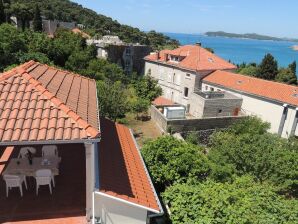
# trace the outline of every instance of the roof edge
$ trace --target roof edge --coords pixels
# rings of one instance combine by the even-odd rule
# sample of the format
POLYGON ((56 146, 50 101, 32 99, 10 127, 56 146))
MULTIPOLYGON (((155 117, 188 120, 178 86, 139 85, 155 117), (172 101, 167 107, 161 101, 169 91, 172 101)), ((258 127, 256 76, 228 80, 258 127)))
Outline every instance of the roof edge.
POLYGON ((160 213, 164 213, 163 209, 160 202, 159 198, 157 194, 151 178, 148 170, 145 163, 140 151, 139 147, 136 141, 136 140, 133 135, 132 129, 129 129, 130 133, 135 145, 142 163, 146 174, 152 190, 154 194, 156 201, 160 210, 159 214, 160 213))
POLYGON ((107 193, 105 193, 101 191, 96 190, 95 193, 96 194, 110 198, 118 201, 123 202, 129 205, 130 205, 146 210, 157 214, 161 213, 160 211, 150 208, 146 206, 141 205, 133 202, 131 202, 127 200, 113 196, 107 193))
POLYGON ((238 75, 247 78, 247 77, 254 80, 260 80, 271 83, 275 83, 281 85, 289 87, 298 88, 297 86, 287 84, 278 82, 270 81, 272 80, 267 80, 259 78, 248 76, 242 74, 234 73, 228 71, 222 70, 218 70, 214 71, 202 79, 202 82, 205 83, 217 86, 218 87, 224 88, 239 93, 248 95, 253 96, 258 98, 267 100, 275 103, 282 104, 286 103, 290 106, 294 108, 298 108, 298 104, 296 105, 288 102, 282 101, 275 99, 271 98, 261 95, 256 94, 246 91, 234 89, 233 88, 210 81, 206 80, 208 77, 209 76, 217 72, 224 72, 228 74, 226 75, 238 75))
POLYGON ((30 61, 20 65, 5 72, 1 74, 0 79, 0 81, 3 81, 15 75, 19 74, 19 72, 22 73, 28 69, 36 63, 35 61, 31 60, 30 61))

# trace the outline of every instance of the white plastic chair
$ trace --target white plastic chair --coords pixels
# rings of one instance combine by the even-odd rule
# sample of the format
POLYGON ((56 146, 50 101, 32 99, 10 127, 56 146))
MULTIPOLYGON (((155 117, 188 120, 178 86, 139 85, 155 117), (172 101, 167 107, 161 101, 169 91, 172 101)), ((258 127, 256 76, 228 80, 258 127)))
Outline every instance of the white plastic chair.
POLYGON ((20 193, 23 198, 23 191, 22 187, 23 181, 27 190, 27 186, 26 177, 25 175, 10 175, 6 174, 8 175, 3 175, 3 177, 6 183, 6 196, 8 197, 9 190, 12 188, 17 187, 20 189, 20 193))
POLYGON ((25 157, 28 153, 29 150, 32 154, 36 154, 36 149, 33 147, 22 147, 20 150, 18 157, 19 158, 25 158, 25 157))
POLYGON ((50 158, 53 157, 58 157, 58 150, 56 145, 44 145, 42 148, 42 157, 50 158))
POLYGON ((53 175, 51 170, 49 169, 40 169, 35 172, 36 186, 36 195, 38 195, 39 186, 48 185, 49 187, 50 192, 52 195, 52 187, 51 183, 53 179, 53 175))

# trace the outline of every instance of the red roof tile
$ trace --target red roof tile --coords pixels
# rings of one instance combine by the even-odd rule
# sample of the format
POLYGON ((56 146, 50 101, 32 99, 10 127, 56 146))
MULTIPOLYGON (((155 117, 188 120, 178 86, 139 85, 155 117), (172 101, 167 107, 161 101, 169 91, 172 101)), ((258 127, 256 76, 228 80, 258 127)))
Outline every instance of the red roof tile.
POLYGON ((72 32, 76 34, 80 34, 83 38, 89 39, 92 37, 90 35, 84 32, 78 28, 74 28, 73 30, 72 28, 72 32))
POLYGON ((161 96, 159 97, 158 97, 153 101, 152 102, 153 105, 159 106, 168 105, 168 106, 170 105, 174 105, 174 102, 161 96))
POLYGON ((236 69, 236 66, 230 63, 210 52, 204 48, 197 45, 185 45, 178 48, 174 50, 164 50, 159 53, 159 58, 157 53, 146 56, 145 60, 163 63, 176 66, 185 69, 196 71, 202 71, 225 70, 229 70, 236 69), (166 55, 181 56, 183 59, 179 62, 172 62, 167 59, 166 55))
POLYGON ((92 138, 98 138, 99 134, 98 128, 99 124, 97 117, 96 86, 95 81, 61 70, 31 61, 3 74, 0 77, 0 141, 5 142, 28 141, 59 140, 68 140, 92 138), (78 85, 69 85, 66 80, 74 80, 78 85), (94 95, 89 100, 88 95, 94 95), (78 94, 70 95, 75 92, 78 94))
POLYGON ((281 83, 265 80, 248 76, 233 73, 224 71, 216 71, 203 79, 203 82, 214 84, 230 89, 243 92, 249 94, 250 94, 280 102, 281 103, 286 103, 291 105, 298 106, 298 87, 281 83))
POLYGON ((106 119, 101 119, 102 140, 99 144, 100 191, 107 194, 148 208, 159 212, 158 199, 155 194, 150 178, 147 174, 142 159, 132 135, 129 129, 122 125, 113 123, 113 122, 106 119))

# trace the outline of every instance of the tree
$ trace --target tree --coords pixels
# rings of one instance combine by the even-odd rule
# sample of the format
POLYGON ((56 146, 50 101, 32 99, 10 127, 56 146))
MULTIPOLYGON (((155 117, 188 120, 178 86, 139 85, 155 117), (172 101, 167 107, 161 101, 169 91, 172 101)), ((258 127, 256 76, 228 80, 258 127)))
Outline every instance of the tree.
POLYGON ((4 24, 0 25, 0 71, 12 64, 17 64, 19 63, 18 56, 23 52, 27 52, 27 47, 24 38, 22 38, 20 31, 16 29, 12 26, 8 24, 4 24))
POLYGON ((293 85, 297 84, 297 76, 293 72, 291 68, 282 68, 280 69, 279 70, 278 74, 275 79, 275 80, 279 82, 290 84, 295 84, 293 85))
POLYGON ((5 13, 4 5, 2 1, 3 0, 0 0, 0 25, 5 22, 6 22, 6 18, 5 13))
POLYGON ((200 224, 215 223, 221 224, 228 223, 247 224, 260 223, 264 224, 266 223, 277 224, 281 223, 288 224, 293 224, 298 222, 298 212, 297 208, 298 204, 298 200, 288 200, 277 194, 275 188, 268 184, 262 184, 254 182, 253 177, 247 176, 243 176, 232 182, 220 183, 208 180, 207 182, 190 184, 188 183, 176 184, 168 188, 161 196, 171 211, 170 218, 173 224, 188 223, 200 224))
POLYGON ((44 54, 39 52, 28 52, 30 53, 25 53, 19 56, 19 61, 20 63, 24 63, 29 61, 32 60, 37 61, 44 64, 50 65, 51 63, 51 62, 47 56, 47 55, 44 54))
POLYGON ((41 13, 38 5, 36 5, 34 13, 33 24, 33 30, 36 32, 42 32, 43 28, 42 21, 41 13))
POLYGON ((192 179, 197 180, 201 180, 205 179, 208 174, 210 169, 208 161, 205 155, 201 152, 201 148, 184 142, 176 139, 170 136, 164 136, 166 137, 161 137, 154 141, 149 142, 142 148, 142 152, 143 156, 152 176, 154 182, 158 188, 162 190, 176 182, 182 183, 192 179))
POLYGON ((11 10, 14 15, 21 21, 21 26, 23 31, 27 28, 29 28, 29 22, 32 18, 32 14, 31 7, 27 4, 23 3, 19 3, 17 2, 11 5, 11 10))
POLYGON ((210 148, 208 158, 217 166, 216 169, 212 169, 211 177, 219 181, 224 181, 224 176, 228 179, 235 174, 239 176, 249 174, 255 177, 257 181, 264 182, 269 181, 279 188, 283 192, 293 195, 297 193, 295 189, 298 184, 298 148, 292 147, 288 141, 280 137, 266 132, 268 125, 255 118, 248 118, 235 124, 229 129, 225 131, 217 131, 211 138, 210 148), (225 171, 223 174, 221 170, 225 171))
POLYGON ((156 98, 162 94, 162 90, 161 87, 158 86, 158 81, 152 78, 151 76, 147 75, 138 80, 134 83, 134 86, 136 90, 136 95, 141 98, 146 99, 147 99, 151 102, 156 98))
POLYGON ((256 66, 248 65, 247 66, 243 68, 238 71, 240 74, 251 76, 257 76, 258 70, 258 68, 256 66))
POLYGON ((151 103, 148 99, 139 98, 139 96, 137 99, 132 102, 131 107, 132 107, 132 111, 137 114, 137 118, 138 120, 140 116, 138 115, 141 113, 146 113, 148 110, 151 103))
POLYGON ((289 64, 288 68, 291 70, 294 75, 296 75, 296 67, 297 69, 296 65, 296 61, 292 62, 294 63, 289 64))
POLYGON ((271 54, 266 54, 261 63, 259 66, 257 77, 269 80, 274 80, 278 73, 278 66, 277 62, 271 54))
POLYGON ((125 90, 122 85, 119 81, 112 84, 111 82, 98 81, 97 83, 98 95, 98 101, 99 105, 100 115, 101 116, 109 118, 114 121, 118 118, 123 118, 128 111, 127 103, 127 99, 126 95, 125 90))
POLYGON ((106 60, 102 59, 94 59, 90 60, 88 65, 87 68, 81 73, 97 80, 104 80, 109 82, 113 82, 120 81, 124 84, 127 84, 128 80, 122 68, 116 64, 111 63, 106 60))

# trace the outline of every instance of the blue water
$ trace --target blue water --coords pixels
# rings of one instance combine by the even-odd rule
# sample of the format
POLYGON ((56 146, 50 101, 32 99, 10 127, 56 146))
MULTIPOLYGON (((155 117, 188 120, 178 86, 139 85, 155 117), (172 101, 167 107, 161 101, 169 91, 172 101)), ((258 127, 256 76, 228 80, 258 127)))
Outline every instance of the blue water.
POLYGON ((279 66, 286 67, 295 60, 298 62, 298 51, 294 51, 291 47, 294 45, 298 45, 298 43, 289 42, 283 41, 265 41, 246 39, 231 38, 219 37, 210 37, 202 35, 192 34, 186 34, 164 33, 172 38, 179 40, 182 45, 193 44, 197 42, 201 42, 203 47, 209 47, 213 49, 217 55, 236 64, 239 64, 243 62, 249 63, 251 62, 260 63, 266 53, 271 53, 278 62, 279 66))

